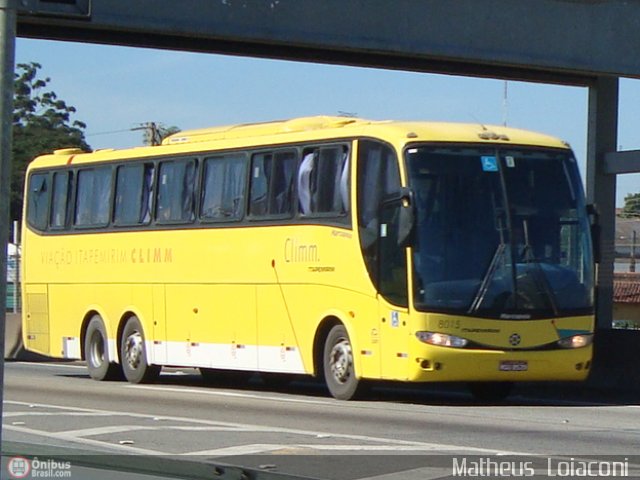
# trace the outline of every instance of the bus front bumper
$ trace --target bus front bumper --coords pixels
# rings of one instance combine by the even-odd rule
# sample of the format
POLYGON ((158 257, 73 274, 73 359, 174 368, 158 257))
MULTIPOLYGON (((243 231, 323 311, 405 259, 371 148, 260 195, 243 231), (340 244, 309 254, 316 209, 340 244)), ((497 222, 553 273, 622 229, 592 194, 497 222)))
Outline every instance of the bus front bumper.
POLYGON ((582 348, 563 350, 525 351, 475 350, 440 347, 432 347, 417 354, 410 360, 408 380, 417 382, 442 381, 579 381, 587 379, 592 363, 592 346, 582 348))

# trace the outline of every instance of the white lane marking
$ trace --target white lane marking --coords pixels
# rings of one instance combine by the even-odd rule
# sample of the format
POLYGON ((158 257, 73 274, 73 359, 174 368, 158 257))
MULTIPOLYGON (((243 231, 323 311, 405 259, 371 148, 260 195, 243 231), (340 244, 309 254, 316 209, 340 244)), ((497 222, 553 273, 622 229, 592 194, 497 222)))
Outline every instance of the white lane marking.
POLYGON ((65 432, 51 432, 11 425, 3 425, 3 429, 23 433, 70 442, 115 450, 121 453, 125 453, 151 455, 165 455, 168 453, 159 451, 134 447, 130 445, 123 445, 115 444, 84 438, 79 438, 66 435, 65 432))
POLYGON ((193 455, 200 456, 224 456, 247 455, 264 453, 278 450, 289 449, 296 446, 276 444, 247 444, 245 445, 241 445, 230 447, 224 447, 216 449, 185 453, 181 456, 189 456, 193 455))
POLYGON ((240 433, 245 432, 253 432, 253 430, 240 429, 227 427, 211 426, 204 426, 200 427, 190 426, 178 426, 164 425, 160 426, 130 425, 119 425, 81 429, 58 432, 67 435, 75 437, 80 437, 95 436, 115 433, 139 431, 164 431, 169 430, 178 431, 201 432, 199 431, 210 432, 236 432, 240 433))
MULTIPOLYGON (((414 452, 418 453, 431 452, 440 452, 445 451, 437 445, 414 446, 408 445, 367 445, 345 444, 262 444, 248 444, 229 447, 185 453, 180 455, 212 456, 227 456, 253 454, 259 454, 281 450, 286 454, 297 454, 299 455, 310 454, 314 451, 323 451, 356 452, 360 453, 365 452, 414 452)), ((454 451, 460 451, 460 448, 455 448, 454 451)))
MULTIPOLYGON (((524 452, 446 444, 433 443, 396 439, 369 436, 365 435, 357 435, 277 427, 214 421, 173 416, 161 416, 161 420, 180 422, 188 424, 221 426, 231 428, 241 428, 251 432, 291 434, 319 438, 325 438, 344 439, 364 443, 372 443, 397 446, 413 446, 436 450, 449 450, 494 455, 520 455, 524 456, 537 454, 530 452, 524 452)), ((42 408, 57 409, 64 411, 72 410, 86 412, 95 412, 110 414, 114 416, 150 419, 159 417, 155 415, 112 411, 60 406, 48 404, 35 404, 26 402, 10 401, 5 401, 6 404, 21 405, 31 405, 42 408)), ((105 442, 93 441, 97 444, 105 445, 105 442)), ((194 454, 198 452, 190 452, 184 454, 194 454)), ((13 427, 13 429, 22 427, 13 427)))
MULTIPOLYGON (((401 451, 406 452, 444 451, 438 444, 434 444, 422 446, 396 445, 350 445, 336 444, 332 445, 318 444, 300 444, 295 446, 300 448, 316 450, 341 451, 373 451, 377 452, 386 451, 392 451, 397 452, 401 451)), ((454 447, 446 450, 459 450, 460 447, 454 447)))
POLYGON ((111 414, 102 413, 82 412, 46 412, 24 411, 15 411, 9 412, 3 411, 3 417, 7 418, 25 416, 53 416, 88 417, 104 417, 111 416, 111 414))
POLYGON ((154 428, 140 425, 115 425, 111 426, 98 427, 57 432, 55 433, 75 438, 93 436, 104 435, 115 433, 130 432, 138 430, 150 430, 154 428))
POLYGON ((225 397, 242 398, 264 400, 293 403, 322 405, 326 406, 335 403, 339 403, 339 401, 331 399, 321 400, 298 399, 283 397, 267 396, 252 394, 223 391, 203 389, 196 389, 169 387, 154 385, 148 385, 126 384, 126 388, 149 390, 170 392, 196 394, 225 397))

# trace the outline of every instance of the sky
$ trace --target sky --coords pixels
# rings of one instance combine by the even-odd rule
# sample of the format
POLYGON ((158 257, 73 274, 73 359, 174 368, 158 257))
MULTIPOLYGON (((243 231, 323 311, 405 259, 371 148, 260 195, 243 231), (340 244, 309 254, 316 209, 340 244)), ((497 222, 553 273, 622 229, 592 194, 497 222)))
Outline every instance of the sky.
MULTIPOLYGON (((74 118, 88 124, 84 134, 91 148, 126 148, 142 145, 142 131, 131 130, 149 121, 185 129, 317 115, 337 115, 343 112, 370 119, 449 121, 501 125, 506 120, 508 126, 550 134, 571 143, 584 176, 586 152, 588 92, 585 88, 498 80, 387 70, 195 53, 26 39, 18 38, 16 44, 16 64, 34 62, 42 64, 41 77, 50 77, 49 89, 78 110, 74 118)), ((637 121, 640 108, 640 80, 621 79, 620 89, 619 150, 640 149, 640 126, 637 121)), ((617 206, 624 206, 624 195, 640 192, 640 174, 618 176, 617 206)))

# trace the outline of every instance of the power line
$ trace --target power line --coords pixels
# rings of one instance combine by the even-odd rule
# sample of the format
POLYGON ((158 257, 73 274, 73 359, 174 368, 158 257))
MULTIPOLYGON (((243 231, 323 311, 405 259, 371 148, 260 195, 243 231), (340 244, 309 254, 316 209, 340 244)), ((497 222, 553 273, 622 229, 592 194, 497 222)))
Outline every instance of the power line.
POLYGON ((87 137, 114 134, 128 132, 132 131, 132 129, 120 129, 122 130, 117 130, 101 132, 91 133, 86 134, 87 137))
POLYGON ((160 144, 162 140, 162 126, 154 122, 146 122, 144 123, 140 123, 139 126, 126 129, 115 130, 102 132, 91 133, 86 135, 87 137, 114 134, 144 130, 144 135, 143 140, 145 144, 155 146, 160 144))
POLYGON ((138 126, 126 129, 108 131, 91 133, 84 135, 87 137, 106 135, 138 131, 144 131, 143 138, 144 144, 154 146, 160 145, 164 137, 180 130, 176 127, 171 127, 167 128, 164 124, 153 122, 138 123, 138 126))

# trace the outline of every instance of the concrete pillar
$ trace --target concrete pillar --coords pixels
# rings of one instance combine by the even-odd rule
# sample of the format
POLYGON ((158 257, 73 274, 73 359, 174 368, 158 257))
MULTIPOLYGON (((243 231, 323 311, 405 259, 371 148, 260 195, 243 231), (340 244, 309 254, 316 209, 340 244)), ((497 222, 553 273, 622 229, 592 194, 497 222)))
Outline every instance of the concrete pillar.
MULTIPOLYGON (((9 215, 12 129, 14 68, 15 56, 16 18, 16 6, 14 0, 0 0, 0 396, 2 398, 4 379, 4 343, 6 312, 7 245, 9 236, 9 215)), ((2 417, 2 402, 0 397, 0 418, 2 417)), ((0 445, 2 441, 1 429, 0 431, 0 445)))
POLYGON ((589 88, 587 171, 586 185, 588 202, 596 205, 599 212, 600 226, 599 242, 600 250, 597 273, 596 322, 596 330, 608 330, 612 328, 613 296, 613 281, 615 229, 616 176, 605 172, 605 154, 617 151, 619 88, 619 80, 615 77, 597 77, 589 88))

